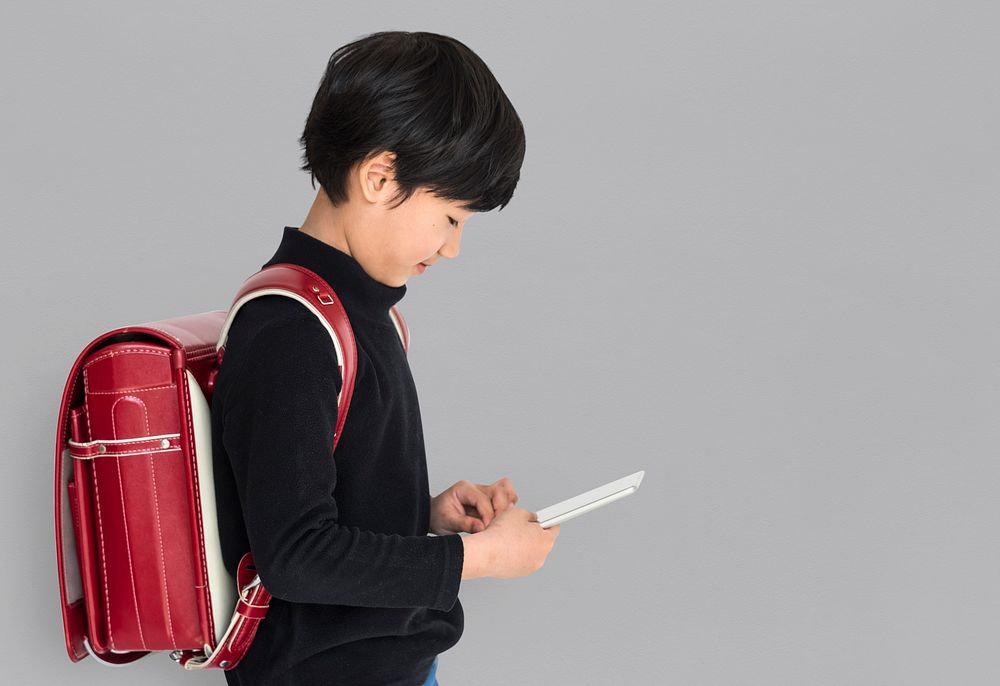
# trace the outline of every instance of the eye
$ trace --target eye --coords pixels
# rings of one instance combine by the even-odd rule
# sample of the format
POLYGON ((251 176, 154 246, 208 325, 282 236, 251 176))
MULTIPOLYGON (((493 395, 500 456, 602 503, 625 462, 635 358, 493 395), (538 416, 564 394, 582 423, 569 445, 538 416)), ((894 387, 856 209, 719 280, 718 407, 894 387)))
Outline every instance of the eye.
POLYGON ((457 227, 458 226, 458 222, 452 218, 453 217, 447 216, 448 220, 452 225, 453 226, 457 227))

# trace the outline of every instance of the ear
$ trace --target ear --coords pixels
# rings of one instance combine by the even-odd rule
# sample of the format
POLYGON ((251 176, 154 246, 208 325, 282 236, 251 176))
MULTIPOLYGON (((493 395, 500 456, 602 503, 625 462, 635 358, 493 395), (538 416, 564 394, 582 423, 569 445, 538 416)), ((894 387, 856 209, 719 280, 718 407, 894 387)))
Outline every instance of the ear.
POLYGON ((387 150, 365 160, 359 166, 358 172, 360 183, 364 197, 370 202, 376 203, 383 198, 389 197, 389 193, 393 186, 395 153, 387 150))

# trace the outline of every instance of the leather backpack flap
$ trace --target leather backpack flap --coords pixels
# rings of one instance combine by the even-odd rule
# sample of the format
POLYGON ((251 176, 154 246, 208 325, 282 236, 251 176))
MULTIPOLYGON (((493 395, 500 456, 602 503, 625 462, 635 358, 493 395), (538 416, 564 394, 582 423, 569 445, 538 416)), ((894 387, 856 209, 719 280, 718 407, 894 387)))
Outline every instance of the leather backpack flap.
MULTIPOLYGON (((267 267, 246 280, 229 311, 215 311, 122 328, 97 337, 78 357, 64 390, 56 444, 56 541, 63 615, 68 654, 74 662, 90 653, 103 662, 119 665, 145 656, 149 650, 110 651, 108 608, 101 590, 100 558, 91 499, 93 461, 98 455, 116 460, 115 479, 123 456, 150 455, 157 450, 183 453, 184 480, 173 479, 188 490, 182 498, 176 490, 171 499, 189 506, 189 532, 182 556, 168 565, 180 565, 194 576, 195 606, 186 622, 178 615, 181 624, 195 624, 200 647, 172 651, 171 656, 189 670, 209 667, 232 668, 243 656, 265 614, 270 596, 257 579, 249 553, 241 563, 239 584, 226 573, 219 546, 212 466, 210 400, 228 329, 240 306, 254 297, 275 292, 295 298, 307 306, 327 328, 335 345, 344 383, 338 401, 342 407, 333 446, 338 442, 353 391, 357 362, 353 333, 342 304, 327 284, 313 272, 297 265, 285 264, 267 267), (90 432, 93 427, 86 415, 84 365, 105 348, 130 341, 138 350, 143 342, 169 354, 170 383, 178 409, 176 430, 155 437, 134 429, 129 439, 103 441, 103 453, 90 432)), ((395 305, 389 312, 405 350, 409 348, 409 329, 395 305)), ((132 609, 140 616, 138 595, 157 596, 157 591, 130 586, 134 592, 132 609)), ((152 517, 138 518, 138 528, 153 528, 156 517, 155 509, 152 517)), ((176 643, 177 633, 168 638, 161 634, 160 643, 150 649, 176 643)), ((170 589, 169 574, 165 570, 158 581, 167 593, 170 589)), ((131 544, 128 533, 117 542, 131 544)))
MULTIPOLYGON (((76 662, 87 656, 87 650, 84 644, 87 616, 84 606, 84 596, 80 565, 79 544, 74 525, 79 526, 79 510, 77 504, 76 485, 73 481, 73 461, 70 456, 68 443, 71 423, 70 409, 83 406, 83 386, 80 380, 82 363, 94 346, 93 342, 80 355, 74 364, 64 389, 58 420, 55 450, 55 490, 54 494, 56 554, 60 587, 60 603, 63 619, 67 652, 71 660, 76 662)), ((74 413, 77 429, 76 436, 82 437, 79 431, 83 425, 82 410, 74 413)))
MULTIPOLYGON (((111 630, 127 644, 131 633, 139 634, 151 649, 158 649, 175 639, 213 643, 212 596, 207 580, 213 555, 204 534, 218 538, 214 507, 206 523, 199 500, 191 497, 195 488, 211 489, 210 415, 204 389, 214 365, 217 336, 226 313, 216 311, 118 329, 102 335, 85 348, 74 365, 64 391, 56 444, 56 540, 64 628, 69 659, 77 661, 90 653, 102 661, 118 664, 143 657, 149 651, 120 648, 112 654, 111 630), (160 561, 162 574, 128 583, 131 559, 141 560, 145 573, 150 559, 160 561), (159 478, 151 511, 142 495, 159 478), (100 473, 105 491, 96 499, 94 479, 100 473), (166 431, 162 422, 173 414, 175 431, 166 431), (119 580, 112 591, 106 583, 109 573, 119 580), (157 618, 167 626, 158 639, 157 618), (174 602, 165 618, 161 607, 170 601, 174 602), (144 357, 160 363, 135 365, 144 357), (86 416, 88 395, 87 390, 94 417, 86 416), (94 512, 98 504, 105 504, 106 512, 94 512), (101 369, 111 361, 118 366, 101 369)), ((231 580, 221 578, 219 603, 227 603, 230 614, 235 600, 231 580)), ((226 577, 216 545, 217 565, 226 577)))

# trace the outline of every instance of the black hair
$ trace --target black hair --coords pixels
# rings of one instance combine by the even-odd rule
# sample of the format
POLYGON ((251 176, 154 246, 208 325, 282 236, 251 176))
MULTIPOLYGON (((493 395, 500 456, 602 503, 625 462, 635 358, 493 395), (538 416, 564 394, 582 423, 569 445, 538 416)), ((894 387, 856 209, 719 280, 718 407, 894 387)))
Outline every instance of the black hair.
POLYGON ((426 32, 385 31, 368 35, 337 49, 331 56, 299 142, 304 149, 302 171, 309 171, 314 188, 317 180, 335 206, 347 200, 347 176, 354 165, 387 150, 395 154, 394 175, 399 190, 392 199, 394 208, 409 198, 419 186, 444 199, 461 202, 465 209, 483 213, 508 204, 518 181, 525 150, 525 135, 519 116, 486 64, 468 47, 452 37, 426 32))

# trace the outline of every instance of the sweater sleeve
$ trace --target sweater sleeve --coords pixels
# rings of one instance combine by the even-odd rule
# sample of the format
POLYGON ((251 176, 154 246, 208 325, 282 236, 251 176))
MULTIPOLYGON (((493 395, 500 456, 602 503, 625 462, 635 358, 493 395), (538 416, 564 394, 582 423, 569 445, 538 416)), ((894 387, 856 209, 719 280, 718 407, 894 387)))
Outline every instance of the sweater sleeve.
POLYGON ((337 463, 332 448, 338 412, 337 399, 341 378, 329 333, 314 316, 268 323, 250 341, 228 393, 223 425, 223 442, 232 464, 250 545, 262 583, 274 597, 293 602, 392 608, 421 606, 448 612, 457 600, 464 558, 464 546, 459 534, 431 537, 380 533, 340 524, 334 490, 337 483, 337 463))

